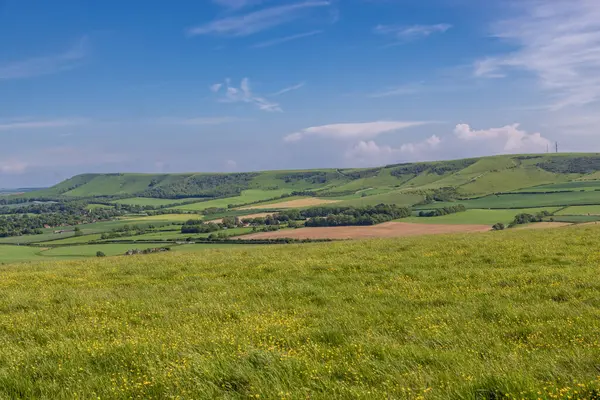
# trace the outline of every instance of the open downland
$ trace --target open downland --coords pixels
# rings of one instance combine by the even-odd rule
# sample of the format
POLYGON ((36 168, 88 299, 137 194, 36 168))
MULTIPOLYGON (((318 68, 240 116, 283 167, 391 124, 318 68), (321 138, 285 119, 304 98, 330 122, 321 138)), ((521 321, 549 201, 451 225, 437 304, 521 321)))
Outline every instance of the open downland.
POLYGON ((522 226, 518 226, 512 229, 523 230, 539 229, 558 228, 572 225, 571 223, 565 222, 537 222, 539 223, 535 223, 527 224, 522 226))
POLYGON ((303 199, 300 199, 280 202, 278 203, 260 204, 252 206, 240 208, 238 209, 242 210, 263 209, 265 208, 274 209, 274 208, 279 209, 300 208, 323 205, 326 204, 331 204, 340 202, 340 200, 331 200, 316 198, 307 198, 303 199))
POLYGON ((410 236, 434 234, 478 232, 490 231, 490 227, 485 225, 431 224, 420 224, 397 222, 388 222, 372 226, 321 227, 313 227, 283 230, 271 232, 262 232, 253 234, 245 235, 243 239, 267 239, 282 238, 305 239, 357 239, 410 236))
POLYGON ((0 398, 90 399, 367 399, 473 400, 478 399, 597 399, 600 382, 598 374, 600 318, 598 253, 590 250, 600 247, 600 227, 568 227, 564 229, 436 236, 333 243, 214 250, 208 249, 199 254, 179 253, 0 266, 0 339, 0 398))

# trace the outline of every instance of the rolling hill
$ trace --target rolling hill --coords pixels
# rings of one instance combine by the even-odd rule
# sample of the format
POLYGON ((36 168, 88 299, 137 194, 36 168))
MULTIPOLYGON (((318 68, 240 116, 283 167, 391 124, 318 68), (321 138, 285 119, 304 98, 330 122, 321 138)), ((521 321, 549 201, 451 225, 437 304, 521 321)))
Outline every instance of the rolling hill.
MULTIPOLYGON (((326 169, 229 173, 140 174, 136 173, 84 174, 73 177, 50 188, 11 196, 32 199, 89 199, 100 198, 106 201, 121 202, 125 199, 149 206, 163 207, 174 206, 178 203, 222 199, 213 203, 219 206, 239 205, 268 201, 292 195, 333 199, 353 205, 362 204, 392 203, 412 205, 430 200, 439 201, 473 199, 495 194, 537 192, 542 193, 586 190, 593 191, 594 181, 600 174, 600 153, 588 154, 551 154, 507 155, 444 161, 397 164, 376 168, 354 169, 326 169)), ((584 204, 589 204, 590 195, 580 197, 584 204)))

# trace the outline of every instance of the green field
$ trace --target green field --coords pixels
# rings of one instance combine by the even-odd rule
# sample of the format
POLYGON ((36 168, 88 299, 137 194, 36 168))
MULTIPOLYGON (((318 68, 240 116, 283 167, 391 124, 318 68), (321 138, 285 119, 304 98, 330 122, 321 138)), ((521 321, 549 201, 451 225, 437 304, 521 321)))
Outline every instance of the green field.
POLYGON ((517 214, 523 213, 536 214, 542 211, 554 212, 558 208, 533 208, 529 209, 520 209, 492 210, 472 209, 462 212, 436 217, 411 217, 398 220, 400 222, 422 223, 429 224, 474 224, 493 225, 498 222, 506 224, 512 222, 517 214))
MULTIPOLYGON (((210 249, 220 249, 245 248, 252 247, 252 245, 224 244, 217 243, 177 245, 157 242, 159 243, 137 243, 133 244, 115 243, 101 244, 64 246, 50 247, 39 247, 4 245, 0 245, 0 264, 39 261, 54 259, 58 260, 81 259, 96 257, 96 252, 101 251, 107 256, 119 256, 132 249, 137 249, 142 250, 154 247, 168 247, 172 249, 169 254, 176 253, 193 253, 210 249)), ((87 243, 85 242, 73 242, 76 243, 87 243)))
POLYGON ((600 215, 600 205, 596 205, 594 206, 578 206, 568 207, 558 212, 557 215, 600 215))
POLYGON ((589 191, 600 190, 600 180, 586 180, 584 181, 574 181, 554 184, 538 186, 522 189, 521 191, 533 192, 536 191, 542 192, 551 191, 564 191, 562 190, 578 191, 582 190, 589 191))
POLYGON ((381 203, 408 206, 419 202, 423 200, 424 196, 417 194, 406 193, 402 191, 399 190, 391 192, 369 196, 352 198, 348 200, 345 200, 339 203, 329 204, 333 206, 361 206, 376 205, 381 203))
POLYGON ((183 203, 197 201, 202 201, 202 199, 195 199, 191 198, 183 199, 165 199, 147 198, 136 197, 132 198, 117 200, 112 203, 139 206, 146 206, 161 207, 169 205, 173 205, 183 203))
MULTIPOLYGON (((78 225, 84 235, 94 234, 112 231, 113 229, 125 227, 125 225, 145 227, 152 225, 158 226, 163 225, 167 225, 173 222, 182 222, 191 219, 197 219, 202 217, 194 214, 165 214, 156 216, 144 217, 135 217, 78 225)), ((71 238, 76 235, 73 231, 74 227, 61 227, 45 229, 43 234, 35 235, 28 235, 0 238, 0 243, 19 244, 37 243, 71 238), (53 232, 60 229, 71 231, 60 234, 54 234, 53 232)))
MULTIPOLYGON (((196 239, 207 238, 211 233, 191 234, 182 234, 179 229, 175 231, 154 232, 141 235, 137 235, 129 237, 122 239, 133 240, 155 240, 159 241, 164 240, 171 240, 169 241, 178 240, 183 241, 190 237, 196 239)), ((234 236, 246 234, 252 232, 252 228, 246 227, 241 228, 235 228, 217 232, 215 233, 224 233, 230 236, 234 236)))
MULTIPOLYGON (((546 207, 553 207, 575 205, 583 205, 596 204, 600 205, 600 192, 588 191, 582 192, 546 193, 532 194, 512 194, 492 195, 480 198, 469 200, 460 200, 456 202, 464 205, 468 208, 475 209, 492 209, 523 208, 546 207)), ((455 204, 455 203, 445 203, 441 202, 428 205, 419 206, 418 209, 437 208, 455 204)))
POLYGON ((17 262, 22 262, 34 260, 39 258, 40 248, 24 246, 0 245, 0 264, 12 263, 17 262))
POLYGON ((552 217, 555 222, 559 222, 580 223, 584 223, 595 222, 600 221, 600 215, 561 215, 552 217))
POLYGON ((598 398, 600 346, 598 254, 589 251, 600 246, 600 227, 588 227, 383 240, 202 251, 201 255, 183 253, 0 266, 2 293, 0 300, 0 398, 125 398, 402 399, 589 399, 598 398))
POLYGON ((245 190, 240 196, 218 199, 174 207, 172 208, 179 210, 200 211, 205 209, 214 207, 219 208, 226 208, 230 205, 235 205, 251 203, 274 198, 292 192, 286 189, 270 190, 257 190, 253 189, 251 190, 245 190))

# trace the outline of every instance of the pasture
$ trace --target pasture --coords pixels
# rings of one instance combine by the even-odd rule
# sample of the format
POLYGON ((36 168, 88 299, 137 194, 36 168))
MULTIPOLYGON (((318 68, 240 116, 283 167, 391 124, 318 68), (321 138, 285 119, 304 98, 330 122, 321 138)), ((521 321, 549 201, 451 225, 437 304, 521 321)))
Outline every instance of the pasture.
POLYGON ((578 206, 568 207, 558 212, 557 211, 557 215, 600 215, 600 205, 594 205, 590 206, 578 206))
POLYGON ((600 358, 599 279, 597 268, 600 256, 589 249, 600 247, 600 227, 569 227, 555 230, 493 232, 477 234, 332 243, 202 251, 201 255, 179 253, 71 261, 50 261, 0 266, 1 295, 0 300, 0 398, 136 398, 391 399, 598 399, 600 384, 597 367, 600 358))
POLYGON ((254 189, 249 190, 244 190, 240 196, 216 199, 190 204, 173 207, 173 209, 191 211, 201 211, 208 208, 228 208, 229 205, 238 205, 262 201, 263 200, 267 200, 287 194, 292 191, 288 189, 264 190, 254 189))
MULTIPOLYGON (((456 201, 463 204, 468 208, 477 209, 495 209, 549 207, 554 207, 576 205, 600 205, 600 192, 590 191, 578 192, 545 193, 527 194, 517 194, 513 193, 509 194, 491 195, 480 198, 456 201)), ((441 207, 457 203, 447 203, 442 202, 415 207, 421 209, 441 207)))
POLYGON ((137 206, 145 206, 162 207, 170 205, 174 205, 182 203, 198 201, 202 201, 202 199, 195 198, 173 199, 163 199, 151 198, 133 197, 135 198, 130 198, 113 201, 113 203, 117 204, 121 204, 137 206))
POLYGON ((502 209, 496 210, 476 209, 472 209, 462 212, 435 217, 411 217, 402 219, 398 221, 424 224, 476 224, 493 225, 498 222, 506 224, 512 222, 517 214, 523 213, 536 214, 542 211, 554 212, 558 208, 533 208, 529 209, 502 209))

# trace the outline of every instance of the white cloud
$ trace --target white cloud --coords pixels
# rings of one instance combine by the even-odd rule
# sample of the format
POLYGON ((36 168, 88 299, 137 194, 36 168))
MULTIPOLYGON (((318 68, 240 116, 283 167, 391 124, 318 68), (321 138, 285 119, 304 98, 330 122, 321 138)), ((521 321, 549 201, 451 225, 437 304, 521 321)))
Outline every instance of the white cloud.
POLYGON ((415 121, 374 121, 376 122, 356 123, 333 124, 306 128, 300 131, 288 135, 284 137, 284 141, 289 142, 296 142, 308 136, 315 136, 336 139, 371 139, 381 134, 385 133, 422 125, 426 124, 429 122, 415 121))
POLYGON ((88 123, 88 120, 80 118, 64 118, 66 119, 42 120, 32 120, 28 119, 22 120, 16 120, 0 122, 0 131, 29 130, 59 128, 64 127, 82 125, 88 123))
POLYGON ((346 152, 346 158, 350 159, 364 165, 381 165, 394 162, 418 159, 429 152, 437 148, 441 141, 438 136, 434 135, 425 140, 417 143, 406 143, 397 148, 392 147, 388 145, 379 145, 373 141, 361 141, 346 152))
POLYGON ((269 47, 277 45, 291 41, 316 35, 323 33, 323 30, 316 30, 312 31, 303 33, 274 39, 262 42, 251 46, 251 48, 262 48, 269 47))
POLYGON ((223 96, 219 100, 220 102, 227 103, 236 103, 240 102, 253 104, 261 110, 269 112, 281 112, 282 110, 279 104, 268 100, 265 98, 253 94, 250 86, 250 82, 248 78, 243 78, 239 88, 232 86, 229 79, 225 80, 223 87, 219 87, 216 93, 220 93, 223 92, 223 96))
POLYGON ((596 0, 568 0, 536 1, 528 0, 520 3, 515 17, 495 24, 492 31, 495 36, 517 46, 518 50, 502 55, 483 59, 476 62, 474 73, 478 76, 499 78, 505 76, 512 70, 528 71, 538 78, 542 88, 554 94, 556 99, 552 105, 552 109, 589 104, 600 100, 600 13, 600 2, 596 0))
POLYGON ((215 93, 219 91, 223 85, 224 84, 218 83, 216 83, 210 86, 210 90, 215 93))
POLYGON ((544 152, 551 145, 551 141, 544 137, 539 133, 529 133, 519 129, 519 124, 508 125, 500 128, 494 128, 483 130, 474 130, 467 124, 460 124, 455 127, 454 132, 457 138, 463 141, 476 142, 483 142, 488 144, 494 148, 501 148, 505 152, 544 152))
POLYGON ((232 171, 236 170, 238 165, 236 161, 230 159, 225 161, 225 166, 226 170, 231 171, 232 171))
POLYGON ((444 33, 453 27, 452 25, 443 23, 445 24, 423 25, 402 26, 386 25, 379 25, 374 28, 375 33, 391 37, 401 42, 418 38, 428 37, 435 33, 444 33))
POLYGON ((21 79, 53 74, 73 69, 81 65, 87 54, 88 41, 87 37, 82 37, 75 46, 63 53, 28 59, 21 61, 17 61, 5 64, 0 64, 0 80, 4 80, 21 79))
POLYGON ((271 96, 278 96, 292 91, 297 90, 305 86, 307 84, 304 82, 302 82, 295 85, 282 89, 279 91, 275 93, 271 94, 271 96))
POLYGON ((212 34, 213 35, 236 36, 247 36, 282 25, 306 16, 308 11, 315 8, 330 6, 330 1, 305 1, 299 3, 277 6, 253 12, 248 14, 228 17, 216 20, 204 25, 188 29, 188 34, 192 36, 212 34))

